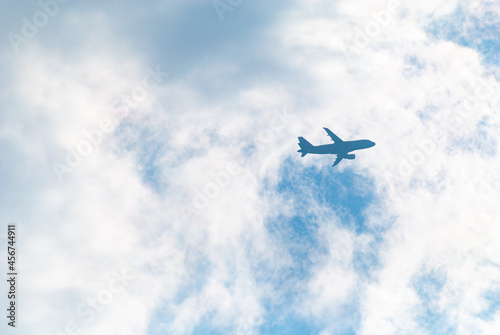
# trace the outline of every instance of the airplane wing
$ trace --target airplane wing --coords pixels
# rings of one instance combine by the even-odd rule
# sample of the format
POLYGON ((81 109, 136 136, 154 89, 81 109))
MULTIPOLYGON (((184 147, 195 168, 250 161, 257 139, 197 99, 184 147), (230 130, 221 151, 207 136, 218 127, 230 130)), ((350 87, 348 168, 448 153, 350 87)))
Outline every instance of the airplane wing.
POLYGON ((342 140, 331 131, 327 128, 324 128, 324 129, 327 133, 329 137, 334 141, 332 142, 343 142, 342 140))
POLYGON ((340 163, 340 162, 343 158, 343 156, 341 155, 337 155, 336 159, 333 165, 331 166, 333 167, 340 163))

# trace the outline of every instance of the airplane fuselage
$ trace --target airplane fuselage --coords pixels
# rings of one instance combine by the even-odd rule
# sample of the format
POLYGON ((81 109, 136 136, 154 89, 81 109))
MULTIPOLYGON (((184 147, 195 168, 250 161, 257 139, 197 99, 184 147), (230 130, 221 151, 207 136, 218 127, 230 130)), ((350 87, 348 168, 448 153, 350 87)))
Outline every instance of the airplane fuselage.
POLYGON ((313 147, 308 149, 307 153, 312 154, 346 154, 352 151, 358 150, 365 149, 372 147, 375 145, 372 141, 366 140, 358 140, 354 141, 346 141, 330 144, 313 146, 313 147))

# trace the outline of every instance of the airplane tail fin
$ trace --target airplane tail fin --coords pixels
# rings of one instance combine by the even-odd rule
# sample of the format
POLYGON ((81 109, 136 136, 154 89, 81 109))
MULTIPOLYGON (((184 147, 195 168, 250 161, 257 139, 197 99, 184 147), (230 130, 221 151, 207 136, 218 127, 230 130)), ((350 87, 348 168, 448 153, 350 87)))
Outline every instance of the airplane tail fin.
POLYGON ((299 141, 298 145, 300 146, 300 150, 297 151, 300 152, 301 152, 301 157, 303 157, 308 153, 309 153, 314 146, 302 137, 298 137, 299 141))

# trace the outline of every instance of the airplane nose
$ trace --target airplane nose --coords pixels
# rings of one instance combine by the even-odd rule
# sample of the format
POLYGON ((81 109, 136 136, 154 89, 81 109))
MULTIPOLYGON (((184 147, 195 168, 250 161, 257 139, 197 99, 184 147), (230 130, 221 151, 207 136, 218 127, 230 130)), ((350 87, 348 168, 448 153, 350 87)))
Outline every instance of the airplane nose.
POLYGON ((375 143, 371 141, 370 142, 370 143, 372 147, 375 146, 375 143))

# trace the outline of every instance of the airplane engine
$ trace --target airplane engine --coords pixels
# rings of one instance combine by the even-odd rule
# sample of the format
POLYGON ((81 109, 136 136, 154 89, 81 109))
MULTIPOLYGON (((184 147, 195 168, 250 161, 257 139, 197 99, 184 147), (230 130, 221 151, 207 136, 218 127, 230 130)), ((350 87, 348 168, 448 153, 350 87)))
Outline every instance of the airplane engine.
POLYGON ((345 158, 350 160, 355 159, 355 154, 347 154, 345 157, 345 158))

